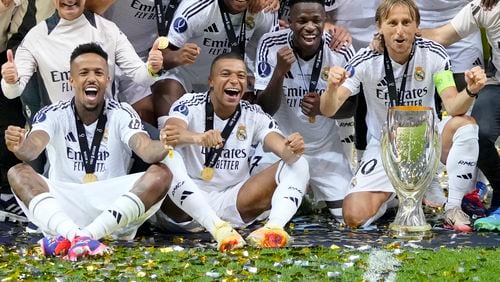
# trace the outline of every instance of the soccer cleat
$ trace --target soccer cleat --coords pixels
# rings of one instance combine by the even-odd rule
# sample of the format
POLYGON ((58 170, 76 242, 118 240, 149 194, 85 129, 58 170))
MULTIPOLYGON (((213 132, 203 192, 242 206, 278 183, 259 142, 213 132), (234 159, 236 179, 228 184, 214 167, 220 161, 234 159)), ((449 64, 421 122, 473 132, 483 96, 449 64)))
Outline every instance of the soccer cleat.
POLYGON ((474 222, 474 229, 479 231, 480 230, 488 230, 492 231, 496 230, 500 231, 500 208, 492 212, 489 216, 482 218, 479 219, 474 222))
POLYGON ((91 256, 101 256, 111 251, 108 247, 97 240, 84 236, 86 237, 75 237, 71 243, 71 247, 69 249, 66 257, 65 258, 71 261, 76 261, 80 258, 91 256))
POLYGON ((15 198, 12 194, 0 194, 0 221, 3 222, 7 221, 16 222, 29 222, 15 198))
POLYGON ((214 233, 214 237, 218 244, 218 251, 224 252, 242 247, 245 243, 244 239, 241 236, 228 222, 222 222, 216 225, 214 233))
POLYGON ((444 227, 450 229, 461 232, 472 232, 470 217, 465 213, 462 211, 460 207, 455 207, 445 211, 444 220, 444 227))
POLYGON ((45 237, 38 241, 40 245, 41 249, 41 253, 45 256, 63 256, 67 254, 70 247, 71 247, 71 243, 69 240, 62 236, 59 236, 55 237, 45 237))
POLYGON ((463 197, 461 207, 463 211, 473 219, 482 218, 487 216, 487 210, 481 200, 479 193, 479 188, 478 190, 477 188, 467 194, 463 197))
POLYGON ((277 248, 284 247, 288 245, 290 236, 288 234, 283 228, 279 226, 271 225, 266 224, 266 225, 256 230, 249 234, 247 238, 248 241, 252 246, 264 248, 277 248))

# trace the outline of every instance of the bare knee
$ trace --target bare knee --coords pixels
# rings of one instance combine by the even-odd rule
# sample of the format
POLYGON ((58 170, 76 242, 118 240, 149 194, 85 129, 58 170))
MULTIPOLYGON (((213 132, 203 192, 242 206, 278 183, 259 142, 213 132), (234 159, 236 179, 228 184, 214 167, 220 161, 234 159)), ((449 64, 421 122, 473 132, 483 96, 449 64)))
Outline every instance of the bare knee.
POLYGON ((473 117, 465 115, 461 115, 463 116, 456 116, 450 119, 446 124, 444 130, 448 131, 453 135, 459 128, 470 124, 473 125, 477 124, 475 119, 473 117))
POLYGON ((147 207, 153 205, 164 198, 167 193, 172 181, 172 174, 166 165, 162 164, 154 164, 149 167, 139 181, 138 185, 134 189, 135 191, 143 201, 147 207))
POLYGON ((362 201, 356 194, 360 193, 352 193, 345 197, 342 208, 343 216, 345 223, 349 226, 353 228, 357 228, 361 226, 365 223, 377 213, 379 207, 373 206, 370 201, 362 201))
POLYGON ((7 176, 8 180, 13 192, 25 203, 29 203, 32 197, 43 192, 49 191, 47 185, 35 171, 32 167, 27 164, 23 163, 19 163, 9 169, 7 176))

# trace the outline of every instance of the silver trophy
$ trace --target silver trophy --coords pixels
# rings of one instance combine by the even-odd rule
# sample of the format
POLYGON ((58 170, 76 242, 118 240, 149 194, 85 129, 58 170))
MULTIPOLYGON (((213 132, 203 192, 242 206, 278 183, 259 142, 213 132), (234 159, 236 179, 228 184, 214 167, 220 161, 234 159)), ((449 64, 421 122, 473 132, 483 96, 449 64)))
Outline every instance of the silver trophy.
POLYGON ((441 152, 441 146, 435 123, 435 119, 432 108, 420 106, 396 106, 388 109, 386 125, 384 129, 381 145, 382 162, 386 172, 395 190, 399 200, 399 207, 395 220, 390 225, 390 236, 394 238, 409 239, 423 239, 432 237, 431 227, 426 221, 422 206, 422 199, 425 192, 428 188, 436 172, 441 152))

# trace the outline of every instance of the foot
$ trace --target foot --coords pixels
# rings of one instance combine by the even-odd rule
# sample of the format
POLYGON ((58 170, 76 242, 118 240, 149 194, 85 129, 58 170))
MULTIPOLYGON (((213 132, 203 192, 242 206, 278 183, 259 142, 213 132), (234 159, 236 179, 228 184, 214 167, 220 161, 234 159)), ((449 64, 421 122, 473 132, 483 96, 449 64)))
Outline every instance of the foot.
POLYGON ((28 220, 24 213, 22 209, 17 202, 13 194, 0 194, 0 221, 3 222, 7 221, 16 222, 28 222, 28 220))
POLYGON ((288 234, 281 226, 267 225, 258 229, 249 234, 247 240, 252 246, 264 248, 277 248, 284 247, 288 245, 290 236, 288 234))
POLYGON ((496 230, 500 231, 500 209, 496 209, 498 210, 493 211, 489 216, 482 218, 479 219, 474 222, 474 229, 479 231, 480 230, 487 230, 492 231, 496 230))
POLYGON ((69 240, 62 236, 59 236, 55 237, 45 237, 38 241, 40 245, 42 254, 45 256, 63 256, 67 254, 71 246, 71 242, 69 240))
POLYGON ((487 216, 487 210, 484 205, 479 194, 479 188, 478 190, 477 188, 467 194, 463 197, 461 207, 463 211, 473 219, 482 218, 487 216))
POLYGON ((460 207, 455 207, 445 211, 444 220, 444 227, 450 229, 461 232, 472 232, 470 217, 465 213, 462 211, 460 207))
POLYGON ((245 243, 244 239, 241 236, 228 222, 223 222, 218 224, 217 224, 213 235, 218 244, 218 251, 224 252, 242 247, 245 243))
POLYGON ((423 199, 423 204, 429 207, 434 208, 438 208, 443 206, 447 199, 444 193, 443 189, 439 183, 436 179, 433 179, 429 188, 426 192, 423 199))
POLYGON ((101 256, 111 251, 108 247, 97 240, 93 239, 89 237, 85 237, 75 237, 71 243, 71 247, 69 248, 67 256, 65 258, 71 261, 76 261, 81 258, 91 256, 101 256))

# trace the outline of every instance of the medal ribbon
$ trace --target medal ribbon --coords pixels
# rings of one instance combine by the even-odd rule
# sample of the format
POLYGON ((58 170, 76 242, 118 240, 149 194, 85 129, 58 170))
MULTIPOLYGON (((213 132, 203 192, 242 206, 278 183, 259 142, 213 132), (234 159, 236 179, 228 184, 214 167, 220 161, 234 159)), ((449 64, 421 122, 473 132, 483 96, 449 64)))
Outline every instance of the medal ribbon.
POLYGON ((162 4, 162 0, 155 0, 154 3, 155 3, 156 19, 158 32, 159 36, 167 36, 174 14, 180 3, 180 0, 170 0, 168 5, 165 10, 165 13, 163 13, 164 9, 162 4))
MULTIPOLYGON (((316 52, 313 68, 311 74, 308 92, 316 92, 316 89, 321 70, 322 65, 323 53, 323 39, 322 39, 319 46, 318 50, 316 52)), ((289 43, 292 48, 294 52, 299 69, 304 80, 304 74, 302 71, 299 61, 299 57, 297 52, 297 48, 294 45, 290 35, 289 39, 289 43)))
POLYGON ((411 60, 414 55, 415 49, 415 42, 414 42, 409 56, 408 63, 407 61, 401 84, 399 94, 396 88, 394 75, 391 60, 388 54, 387 47, 384 48, 384 65, 386 76, 388 90, 390 101, 390 106, 398 106, 403 105, 404 101, 404 93, 405 89, 408 70, 411 60))
POLYGON ((105 125, 107 121, 107 117, 104 114, 104 109, 107 105, 104 105, 99 115, 90 150, 89 148, 87 138, 84 126, 76 110, 75 103, 73 98, 71 102, 72 108, 75 115, 76 126, 80 149, 82 154, 82 160, 87 174, 91 174, 95 172, 95 171, 99 149, 104 133, 105 125))
MULTIPOLYGON (((221 154, 227 140, 230 134, 234 128, 237 122, 241 115, 241 107, 239 103, 235 111, 229 118, 221 134, 223 140, 223 144, 219 149, 211 148, 209 149, 205 156, 205 161, 204 166, 213 168, 221 154)), ((207 93, 207 98, 205 108, 206 113, 205 124, 205 132, 213 129, 214 119, 214 114, 213 105, 211 104, 209 91, 207 93)))
POLYGON ((236 35, 231 20, 230 15, 226 6, 223 0, 219 0, 218 2, 224 26, 229 42, 231 48, 231 52, 237 52, 243 57, 245 53, 246 35, 246 25, 245 21, 246 15, 246 9, 243 14, 242 21, 240 28, 240 32, 239 41, 236 35))

